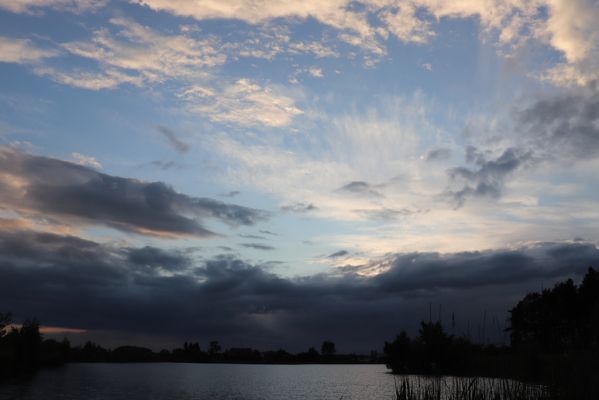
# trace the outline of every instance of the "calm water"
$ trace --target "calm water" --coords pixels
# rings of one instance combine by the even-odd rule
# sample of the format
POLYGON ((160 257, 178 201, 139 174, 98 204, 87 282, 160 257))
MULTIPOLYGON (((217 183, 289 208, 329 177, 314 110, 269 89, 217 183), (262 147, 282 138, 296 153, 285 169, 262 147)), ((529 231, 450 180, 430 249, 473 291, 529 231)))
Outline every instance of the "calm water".
POLYGON ((389 400, 393 398, 394 378, 388 374, 384 365, 244 365, 222 364, 71 364, 55 369, 43 370, 27 381, 0 384, 0 399, 64 400, 77 399, 93 400, 102 399, 130 400, 163 399, 181 400, 194 399, 249 399, 348 399, 389 400))

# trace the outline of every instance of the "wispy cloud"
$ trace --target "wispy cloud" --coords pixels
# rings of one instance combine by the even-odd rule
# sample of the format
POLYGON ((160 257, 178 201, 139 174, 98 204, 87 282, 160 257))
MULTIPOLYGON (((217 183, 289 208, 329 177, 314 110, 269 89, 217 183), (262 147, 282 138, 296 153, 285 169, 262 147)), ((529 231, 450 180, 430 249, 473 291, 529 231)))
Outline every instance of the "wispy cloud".
POLYGON ((202 77, 206 69, 223 64, 226 60, 226 55, 219 52, 217 40, 210 37, 200 40, 194 39, 183 34, 177 35, 163 34, 127 18, 112 18, 109 23, 118 30, 118 35, 112 34, 108 29, 102 28, 93 32, 93 37, 91 41, 77 41, 64 43, 62 47, 71 54, 96 61, 101 69, 106 73, 117 71, 127 77, 133 71, 133 76, 143 83, 148 82, 159 82, 169 78, 188 79, 194 77, 202 77))
POLYGON ((24 64, 34 64, 39 62, 44 59, 57 56, 60 53, 55 49, 51 49, 43 48, 38 46, 28 39, 21 39, 4 37, 0 37, 0 62, 24 64))
POLYGON ((299 203, 297 203, 281 206, 281 210, 286 212, 301 213, 305 213, 318 210, 318 207, 311 203, 297 202, 299 203))
POLYGON ((259 243, 244 243, 240 245, 244 246, 243 247, 257 250, 270 251, 277 249, 275 247, 259 243))
POLYGON ((188 109, 192 112, 207 115, 210 120, 217 122, 232 123, 242 126, 249 127, 259 125, 274 127, 281 127, 289 124, 293 118, 303 113, 296 105, 294 99, 283 93, 279 88, 259 85, 258 83, 248 79, 240 79, 219 89, 199 86, 194 86, 183 91, 180 95, 187 103, 188 109))
POLYGON ((167 140, 170 145, 177 151, 181 153, 185 153, 189 151, 191 147, 188 143, 184 142, 180 139, 177 136, 172 130, 164 126, 158 126, 158 130, 167 140))
POLYGON ((11 12, 18 13, 24 13, 28 14, 41 12, 45 8, 49 8, 61 11, 65 11, 79 13, 96 10, 105 6, 108 2, 108 0, 0 0, 0 9, 4 9, 11 12))

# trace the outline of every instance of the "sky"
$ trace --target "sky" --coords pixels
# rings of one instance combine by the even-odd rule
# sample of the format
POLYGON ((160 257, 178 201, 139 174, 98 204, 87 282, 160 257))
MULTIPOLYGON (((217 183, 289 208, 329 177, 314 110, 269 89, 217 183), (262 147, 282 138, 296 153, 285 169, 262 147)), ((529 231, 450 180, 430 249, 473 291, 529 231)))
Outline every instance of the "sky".
POLYGON ((590 265, 599 266, 599 6, 596 0, 308 0, 291 2, 280 0, 0 0, 0 306, 20 320, 37 316, 48 335, 65 335, 77 342, 92 339, 109 346, 136 342, 158 349, 191 340, 206 343, 217 338, 226 346, 304 350, 326 339, 335 341, 340 352, 377 350, 403 328, 414 334, 421 319, 439 318, 453 334, 466 334, 479 341, 504 341, 507 311, 530 290, 539 290, 569 276, 578 280, 590 265))

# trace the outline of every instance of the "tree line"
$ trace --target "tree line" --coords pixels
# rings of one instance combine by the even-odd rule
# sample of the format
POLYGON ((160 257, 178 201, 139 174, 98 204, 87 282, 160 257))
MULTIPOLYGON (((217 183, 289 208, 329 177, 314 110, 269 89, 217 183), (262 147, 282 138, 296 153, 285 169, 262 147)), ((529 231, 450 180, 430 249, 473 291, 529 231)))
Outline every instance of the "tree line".
POLYGON ((31 373, 42 367, 56 366, 69 362, 174 362, 197 363, 250 363, 281 364, 316 363, 367 363, 382 362, 376 351, 369 355, 347 354, 338 354, 334 342, 327 340, 323 341, 319 351, 312 347, 303 352, 291 353, 282 349, 271 351, 260 351, 250 348, 235 348, 223 349, 219 342, 215 340, 210 342, 204 351, 198 342, 185 342, 182 346, 170 350, 164 349, 157 352, 145 347, 127 345, 109 349, 90 341, 78 346, 72 346, 67 339, 60 341, 52 339, 44 339, 41 333, 39 324, 36 320, 26 321, 20 326, 12 325, 11 315, 0 313, 0 378, 31 373))
POLYGON ((552 288, 528 294, 509 311, 507 332, 510 337, 510 345, 501 345, 474 343, 465 335, 457 336, 447 333, 441 322, 422 322, 417 336, 411 339, 404 330, 393 341, 384 343, 384 353, 387 365, 395 374, 453 375, 501 377, 555 384, 573 399, 599 399, 599 272, 590 267, 579 286, 570 279, 558 283, 552 288))

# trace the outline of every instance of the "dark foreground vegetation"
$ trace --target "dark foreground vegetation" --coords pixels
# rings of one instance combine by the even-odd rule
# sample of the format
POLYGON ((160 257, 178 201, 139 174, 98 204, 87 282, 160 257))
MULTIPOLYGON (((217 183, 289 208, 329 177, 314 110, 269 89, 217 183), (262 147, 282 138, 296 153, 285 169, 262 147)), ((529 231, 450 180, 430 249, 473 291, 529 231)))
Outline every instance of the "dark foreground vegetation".
MULTIPOLYGON (((599 273, 590 268, 579 287, 570 280, 556 284, 553 288, 526 295, 510 312, 509 323, 511 346, 499 346, 472 343, 467 337, 448 334, 440 322, 422 322, 418 336, 412 339, 403 331, 391 343, 385 343, 384 351, 388 367, 396 374, 450 375, 461 376, 485 376, 541 383, 547 386, 550 391, 547 398, 580 399, 599 399, 599 273)), ((419 394, 412 388, 409 396, 400 398, 426 399, 435 397, 419 394)), ((537 398, 528 397, 480 397, 475 390, 468 399, 489 398, 537 398)), ((428 385, 425 393, 434 392, 435 386, 428 385)), ((404 394, 410 392, 402 389, 404 394)))
POLYGON ((542 385, 530 384, 514 380, 485 378, 476 377, 468 379, 451 377, 424 378, 420 376, 412 377, 403 376, 396 384, 395 395, 396 400, 513 400, 549 400, 556 399, 549 388, 542 385))

